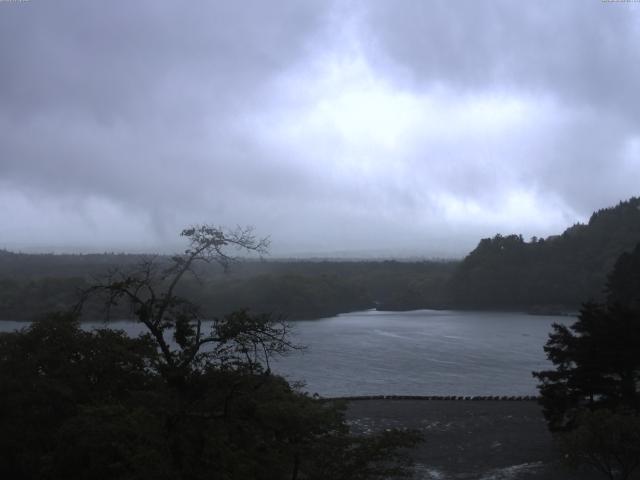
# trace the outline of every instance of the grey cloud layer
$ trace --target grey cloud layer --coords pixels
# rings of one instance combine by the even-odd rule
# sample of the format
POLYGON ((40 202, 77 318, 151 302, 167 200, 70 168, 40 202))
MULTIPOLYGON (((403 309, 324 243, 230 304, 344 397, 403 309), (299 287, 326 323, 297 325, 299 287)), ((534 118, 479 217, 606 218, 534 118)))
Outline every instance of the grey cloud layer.
MULTIPOLYGON (((518 218, 518 194, 543 205, 527 207, 542 215, 529 221, 544 234, 597 208, 638 193, 640 185, 640 94, 640 10, 636 6, 576 1, 559 2, 461 1, 274 2, 74 1, 0 3, 0 197, 6 202, 37 202, 21 211, 50 216, 77 226, 98 212, 92 205, 95 198, 114 209, 112 228, 87 226, 96 230, 82 241, 102 246, 119 236, 142 235, 145 240, 170 238, 178 227, 190 222, 251 223, 280 242, 281 251, 317 251, 422 248, 425 254, 444 251, 434 243, 456 233, 451 252, 460 254, 481 235, 527 226, 527 219, 518 218), (341 106, 340 92, 324 92, 319 76, 328 60, 355 57, 369 77, 382 83, 375 89, 395 103, 395 91, 421 106, 436 98, 435 114, 461 122, 467 105, 514 102, 523 108, 495 120, 498 131, 492 132, 481 115, 466 125, 442 125, 420 111, 397 152, 372 137, 370 150, 348 135, 374 136, 381 130, 343 132, 331 116, 319 124, 307 119, 334 104, 341 106), (497 216, 491 214, 509 200, 517 202, 497 216), (81 214, 68 207, 69 203, 84 204, 81 214), (130 224, 148 222, 134 232, 130 224)), ((38 217, 19 216, 6 204, 0 220, 9 226, 2 242, 20 246, 34 231, 46 236, 52 246, 69 240, 65 225, 40 227, 38 217)))
POLYGON ((0 97, 5 149, 1 166, 2 175, 22 181, 37 181, 40 173, 44 183, 55 188, 59 171, 61 187, 97 189, 120 189, 134 193, 148 169, 154 169, 154 180, 160 180, 159 190, 163 190, 162 170, 169 166, 171 182, 177 164, 184 160, 186 169, 197 169, 203 157, 215 162, 218 152, 206 151, 208 137, 222 140, 222 154, 229 134, 228 125, 236 111, 250 108, 253 96, 260 96, 263 80, 304 52, 305 35, 321 17, 318 12, 282 2, 277 10, 263 2, 249 2, 235 8, 226 2, 135 2, 75 2, 65 1, 3 7, 0 27, 3 73, 0 79, 0 97))
MULTIPOLYGON (((632 4, 568 1, 512 2, 507 0, 491 2, 464 0, 457 2, 435 0, 428 2, 405 2, 400 9, 392 2, 364 2, 366 28, 373 39, 369 55, 376 58, 384 57, 394 67, 397 75, 416 90, 440 83, 455 88, 462 93, 477 91, 504 91, 552 100, 560 110, 557 115, 571 117, 550 137, 542 135, 529 141, 533 146, 537 141, 544 144, 526 157, 523 170, 529 174, 529 180, 565 198, 568 204, 584 214, 617 198, 638 191, 640 186, 638 162, 625 166, 620 151, 640 136, 640 96, 637 91, 640 80, 640 7, 632 4)), ((547 118, 550 123, 557 122, 557 118, 547 118)))
POLYGON ((463 0, 454 3, 443 0, 433 0, 426 2, 404 2, 401 9, 393 2, 364 2, 368 30, 378 40, 373 45, 382 49, 393 61, 398 62, 411 74, 418 85, 426 81, 441 82, 472 90, 480 88, 510 88, 560 96, 563 101, 589 105, 629 116, 629 121, 638 122, 637 112, 640 102, 637 92, 637 81, 640 76, 640 51, 637 47, 640 36, 640 8, 636 5, 604 5, 600 2, 558 1, 518 2, 499 0, 490 2, 463 0))

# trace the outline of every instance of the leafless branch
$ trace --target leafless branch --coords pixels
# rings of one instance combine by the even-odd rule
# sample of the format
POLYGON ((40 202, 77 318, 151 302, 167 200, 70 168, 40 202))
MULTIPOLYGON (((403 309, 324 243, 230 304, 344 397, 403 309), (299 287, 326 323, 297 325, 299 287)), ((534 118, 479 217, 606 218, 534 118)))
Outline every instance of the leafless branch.
POLYGON ((79 308, 90 296, 101 295, 104 299, 107 315, 113 306, 125 301, 134 316, 144 325, 155 340, 166 366, 178 370, 213 364, 255 369, 265 364, 268 372, 270 356, 298 348, 289 341, 289 326, 281 320, 274 320, 270 315, 252 315, 242 310, 220 320, 214 320, 210 334, 203 332, 203 320, 197 307, 190 302, 176 295, 175 290, 186 274, 197 275, 193 268, 196 263, 217 263, 225 269, 238 258, 230 254, 229 250, 266 254, 270 242, 268 238, 257 238, 251 227, 239 227, 229 230, 209 225, 199 225, 184 229, 180 235, 187 239, 188 245, 183 254, 172 256, 170 266, 161 269, 156 257, 144 258, 132 272, 113 270, 104 278, 82 293, 79 308))

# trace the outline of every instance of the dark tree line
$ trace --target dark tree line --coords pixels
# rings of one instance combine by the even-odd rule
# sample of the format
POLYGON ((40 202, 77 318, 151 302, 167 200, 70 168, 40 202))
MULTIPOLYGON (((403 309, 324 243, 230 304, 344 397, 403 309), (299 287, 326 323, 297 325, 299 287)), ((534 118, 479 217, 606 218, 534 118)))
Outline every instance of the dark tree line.
POLYGON ((601 294, 606 282, 606 276, 611 270, 616 260, 623 252, 631 250, 640 240, 640 198, 633 198, 614 207, 594 212, 587 225, 578 224, 568 229, 561 235, 543 239, 533 238, 527 241, 520 235, 499 235, 481 240, 477 247, 465 258, 452 277, 449 288, 453 305, 468 308, 522 309, 530 311, 576 311, 585 299, 602 300, 601 294))
MULTIPOLYGON (((254 312, 268 312, 294 319, 310 319, 331 316, 341 313, 378 307, 386 309, 407 309, 446 306, 446 283, 456 266, 456 262, 424 261, 341 261, 249 260, 236 265, 226 273, 217 265, 196 265, 198 279, 186 276, 178 286, 178 293, 198 305, 209 317, 220 316, 230 313, 240 305, 254 312)), ((146 257, 138 255, 27 255, 0 252, 0 319, 15 320, 34 320, 49 311, 68 308, 75 303, 78 290, 84 290, 110 270, 131 268, 152 258, 155 266, 167 268, 172 260, 167 256, 146 257)), ((103 305, 89 302, 85 307, 86 318, 98 316, 103 305)), ((114 308, 113 314, 123 319, 127 310, 114 308)))
POLYGON ((190 246, 167 265, 146 261, 131 269, 115 271, 85 292, 84 299, 100 297, 108 309, 124 305, 146 328, 147 334, 131 339, 121 331, 106 329, 83 331, 75 313, 58 314, 18 332, 0 335, 0 477, 16 479, 190 479, 219 478, 223 480, 276 479, 381 479, 407 475, 408 459, 401 449, 413 446, 419 439, 417 433, 393 430, 378 435, 358 436, 351 434, 344 418, 344 406, 304 395, 269 370, 269 359, 292 348, 287 335, 287 324, 269 315, 255 315, 241 310, 206 324, 198 306, 178 293, 181 280, 195 273, 195 264, 213 262, 230 265, 229 247, 261 252, 267 245, 248 230, 227 231, 203 225, 182 232, 190 246))

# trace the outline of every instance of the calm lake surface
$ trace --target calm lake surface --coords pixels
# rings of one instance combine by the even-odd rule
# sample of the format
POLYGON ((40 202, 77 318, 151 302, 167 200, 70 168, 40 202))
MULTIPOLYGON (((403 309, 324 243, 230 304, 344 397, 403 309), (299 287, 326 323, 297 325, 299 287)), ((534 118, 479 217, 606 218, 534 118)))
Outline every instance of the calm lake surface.
MULTIPOLYGON (((570 317, 534 316, 521 313, 419 310, 407 312, 387 312, 369 311, 344 314, 321 320, 293 322, 293 342, 307 346, 305 351, 292 353, 272 363, 272 370, 287 377, 291 381, 305 381, 307 391, 325 396, 378 395, 537 395, 532 371, 549 367, 542 348, 554 322, 566 324, 574 323, 575 319, 570 317)), ((143 330, 140 325, 132 322, 113 322, 113 326, 134 335, 143 330)), ((26 324, 16 322, 0 322, 0 331, 13 330, 26 324)), ((103 323, 88 324, 88 327, 103 327, 103 323)))
POLYGON ((309 392, 326 396, 363 395, 537 395, 532 371, 550 367, 542 349, 554 322, 569 324, 575 322, 574 318, 505 313, 418 310, 407 312, 384 312, 370 311, 345 314, 323 320, 296 322, 294 328, 294 339, 308 346, 307 351, 294 354, 276 363, 274 370, 292 380, 305 380, 309 392))

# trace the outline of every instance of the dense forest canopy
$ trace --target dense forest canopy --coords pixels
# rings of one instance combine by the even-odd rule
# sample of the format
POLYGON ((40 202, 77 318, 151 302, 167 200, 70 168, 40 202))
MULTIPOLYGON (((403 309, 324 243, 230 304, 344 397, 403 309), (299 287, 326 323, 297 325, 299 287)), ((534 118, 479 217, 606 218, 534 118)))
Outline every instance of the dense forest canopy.
MULTIPOLYGON (((292 319, 318 318, 344 312, 379 307, 390 309, 402 309, 446 306, 447 302, 445 286, 457 263, 444 261, 310 261, 275 260, 267 261, 247 260, 237 264, 227 273, 214 266, 204 266, 199 268, 199 279, 185 279, 180 291, 191 298, 212 316, 223 315, 232 311, 240 305, 256 312, 268 312, 285 315, 292 319)), ((113 269, 134 265, 142 260, 145 256, 108 254, 98 255, 32 255, 0 252, 0 319, 29 320, 52 310, 57 310, 73 304, 77 299, 77 291, 88 286, 98 277, 113 269)), ((158 263, 169 262, 169 257, 156 257, 158 263)))
POLYGON ((456 271, 450 283, 451 300, 454 305, 467 308, 494 308, 507 309, 575 311, 584 300, 601 298, 606 276, 622 253, 631 250, 640 240, 640 198, 632 198, 613 207, 602 209, 594 213, 587 224, 575 224, 560 235, 526 241, 521 235, 499 235, 481 240, 477 247, 465 258, 456 271))

